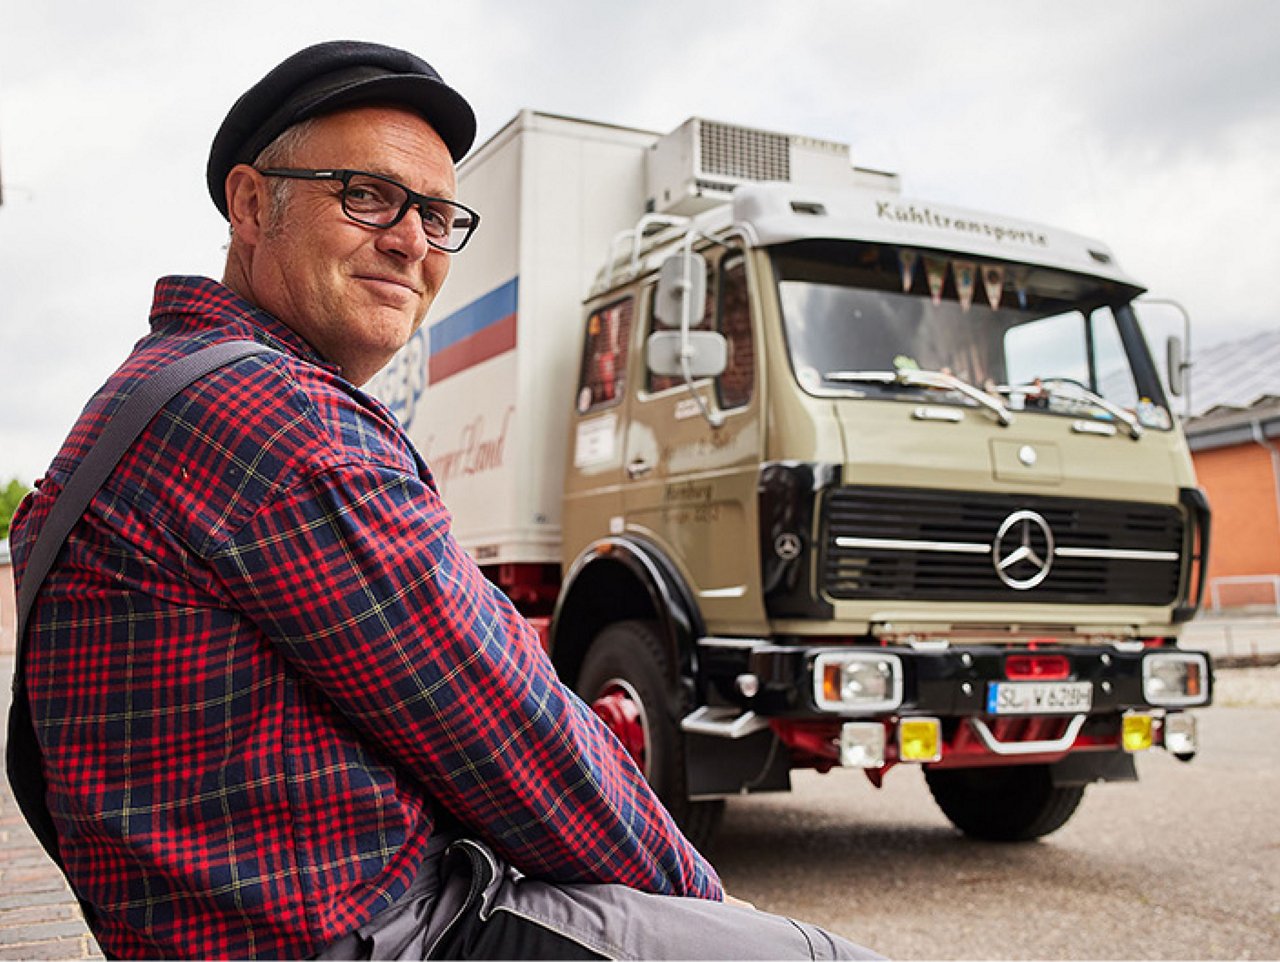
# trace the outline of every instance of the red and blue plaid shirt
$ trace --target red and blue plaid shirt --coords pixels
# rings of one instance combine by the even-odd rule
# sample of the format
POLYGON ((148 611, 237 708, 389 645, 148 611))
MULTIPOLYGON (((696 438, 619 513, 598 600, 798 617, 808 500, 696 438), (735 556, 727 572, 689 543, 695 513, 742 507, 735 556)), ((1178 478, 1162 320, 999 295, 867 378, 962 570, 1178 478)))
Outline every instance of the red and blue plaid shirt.
POLYGON ((281 352, 242 360, 201 380, 172 401, 135 443, 80 521, 38 598, 28 634, 25 672, 64 860, 74 886, 97 910, 96 934, 105 950, 121 956, 210 957, 302 957, 355 929, 402 895, 421 866, 439 813, 449 811, 527 874, 556 880, 617 882, 656 893, 721 898, 715 873, 683 838, 625 753, 592 713, 558 682, 534 632, 451 539, 449 516, 393 415, 345 381, 289 329, 213 280, 168 277, 158 282, 150 334, 91 400, 44 479, 16 516, 11 537, 18 579, 51 502, 132 384, 178 356, 215 341, 251 337, 281 352))

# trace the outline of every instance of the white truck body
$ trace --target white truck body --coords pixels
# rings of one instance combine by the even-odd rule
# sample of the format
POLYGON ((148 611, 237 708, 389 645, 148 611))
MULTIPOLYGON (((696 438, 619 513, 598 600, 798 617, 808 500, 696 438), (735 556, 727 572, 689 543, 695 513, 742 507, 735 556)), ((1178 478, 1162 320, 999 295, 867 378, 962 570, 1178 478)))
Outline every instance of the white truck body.
POLYGON ((658 135, 524 111, 474 153, 459 168, 458 195, 481 210, 482 226, 465 252, 454 258, 450 275, 423 328, 369 387, 395 410, 421 450, 454 517, 456 539, 481 563, 558 563, 567 423, 577 371, 581 304, 614 234, 634 222, 645 201, 645 156, 658 135))

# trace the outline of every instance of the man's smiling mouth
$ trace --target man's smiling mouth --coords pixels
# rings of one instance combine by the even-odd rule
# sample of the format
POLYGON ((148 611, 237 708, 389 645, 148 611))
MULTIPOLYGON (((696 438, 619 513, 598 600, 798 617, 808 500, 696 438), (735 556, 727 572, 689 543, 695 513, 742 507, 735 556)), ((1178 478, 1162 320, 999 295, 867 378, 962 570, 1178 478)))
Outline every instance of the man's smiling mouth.
POLYGON ((417 296, 421 296, 421 291, 409 280, 396 276, 376 274, 359 274, 355 276, 357 280, 382 288, 390 288, 417 296))

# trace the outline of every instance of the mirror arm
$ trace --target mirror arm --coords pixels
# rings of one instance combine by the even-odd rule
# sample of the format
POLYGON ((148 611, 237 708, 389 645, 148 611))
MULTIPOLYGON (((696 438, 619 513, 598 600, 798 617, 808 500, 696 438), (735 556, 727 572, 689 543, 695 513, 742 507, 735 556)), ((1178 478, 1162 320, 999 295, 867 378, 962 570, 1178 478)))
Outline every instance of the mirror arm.
POLYGON ((688 351, 682 350, 680 359, 683 376, 688 390, 696 402, 703 417, 713 428, 720 428, 724 423, 724 416, 722 412, 710 408, 705 399, 694 384, 689 367, 688 351))
POLYGON ((695 400, 704 419, 714 428, 720 428, 724 422, 723 414, 718 411, 712 411, 704 398, 694 385, 690 364, 692 353, 689 338, 691 327, 692 298, 688 296, 693 287, 691 272, 695 263, 692 254, 693 241, 698 232, 691 230, 686 233, 682 245, 684 260, 684 271, 681 283, 682 295, 680 364, 686 387, 695 400))
POLYGON ((638 223, 631 231, 632 248, 630 262, 630 270, 631 276, 635 276, 639 271, 641 249, 648 229, 653 226, 674 227, 686 222, 688 218, 654 213, 643 215, 638 223))

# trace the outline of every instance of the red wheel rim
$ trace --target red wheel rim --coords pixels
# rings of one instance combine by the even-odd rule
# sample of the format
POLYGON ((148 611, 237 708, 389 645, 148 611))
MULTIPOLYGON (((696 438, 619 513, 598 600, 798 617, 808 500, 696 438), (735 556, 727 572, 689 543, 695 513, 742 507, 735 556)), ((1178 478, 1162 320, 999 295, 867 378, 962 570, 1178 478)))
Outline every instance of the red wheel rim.
POLYGON ((615 735, 642 771, 646 771, 647 753, 646 727, 643 706, 633 688, 624 681, 614 680, 605 684, 590 706, 615 735))

